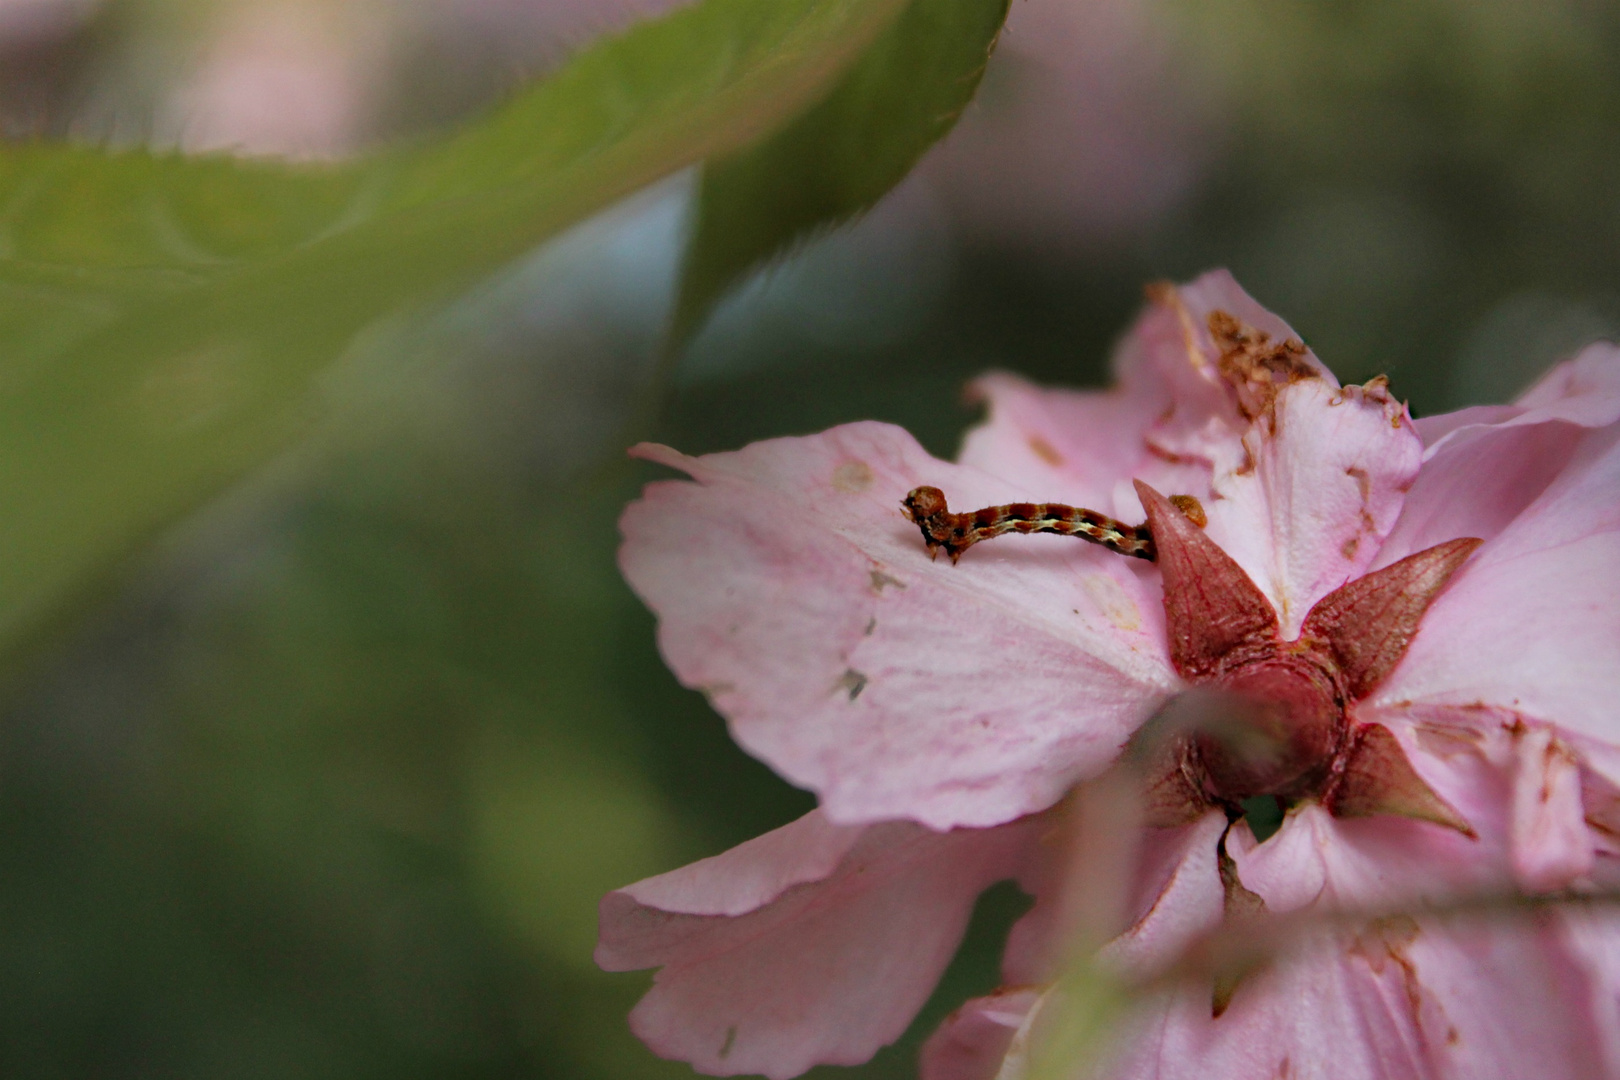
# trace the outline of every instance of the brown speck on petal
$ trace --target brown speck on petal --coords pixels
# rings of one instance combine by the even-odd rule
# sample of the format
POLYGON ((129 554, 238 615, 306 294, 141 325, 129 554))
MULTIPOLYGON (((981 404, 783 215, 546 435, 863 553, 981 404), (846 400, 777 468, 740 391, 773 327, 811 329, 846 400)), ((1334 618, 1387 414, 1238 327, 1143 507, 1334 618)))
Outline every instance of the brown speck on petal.
POLYGON ((905 583, 881 570, 875 569, 870 571, 871 590, 875 593, 881 593, 885 587, 890 586, 901 589, 907 588, 905 583))
POLYGON ((1472 838, 1477 836, 1469 823, 1418 775, 1394 735, 1381 724, 1369 724, 1357 730, 1340 781, 1324 801, 1335 817, 1365 817, 1385 814, 1409 817, 1452 828, 1472 838))
POLYGON ((1350 466, 1345 469, 1345 473, 1356 481, 1363 504, 1370 498, 1371 480, 1367 470, 1356 466, 1350 466))
POLYGON ((868 684, 868 677, 864 674, 853 669, 847 669, 835 684, 834 690, 847 692, 850 702, 855 701, 868 684))
POLYGON ((1037 435, 1032 435, 1027 440, 1030 450, 1040 459, 1051 466, 1058 467, 1064 465, 1064 458, 1049 442, 1037 435))
POLYGON ((1391 962, 1399 968, 1408 1005, 1414 1018, 1421 1016, 1423 1011, 1423 988, 1414 963, 1406 951, 1421 934, 1421 928, 1410 915, 1396 915, 1373 920, 1352 943, 1348 951, 1352 955, 1362 957, 1375 974, 1382 974, 1391 962))

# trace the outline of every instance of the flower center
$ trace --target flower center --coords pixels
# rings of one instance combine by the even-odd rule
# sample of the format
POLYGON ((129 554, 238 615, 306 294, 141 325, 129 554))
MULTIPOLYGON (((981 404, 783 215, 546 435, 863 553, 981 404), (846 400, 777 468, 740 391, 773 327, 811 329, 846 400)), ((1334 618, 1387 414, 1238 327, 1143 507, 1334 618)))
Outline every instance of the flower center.
POLYGON ((1324 663, 1308 650, 1281 651, 1243 663, 1204 684, 1231 697, 1231 705, 1219 725, 1195 733, 1192 744, 1202 771, 1205 795, 1228 806, 1256 796, 1271 795, 1287 800, 1319 795, 1330 778, 1347 731, 1343 696, 1324 663))

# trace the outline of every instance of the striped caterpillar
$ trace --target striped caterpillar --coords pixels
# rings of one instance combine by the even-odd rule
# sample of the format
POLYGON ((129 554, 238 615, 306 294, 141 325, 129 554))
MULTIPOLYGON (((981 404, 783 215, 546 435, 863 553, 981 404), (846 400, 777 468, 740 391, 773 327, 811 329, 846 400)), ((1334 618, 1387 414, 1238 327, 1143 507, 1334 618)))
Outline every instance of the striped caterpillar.
MULTIPOLYGON (((1123 555, 1154 561, 1157 553, 1147 524, 1132 526, 1092 510, 1055 503, 1019 503, 988 507, 965 513, 951 513, 942 490, 928 485, 914 488, 902 502, 904 515, 918 526, 932 559, 943 548, 954 564, 968 548, 978 542, 1011 532, 1026 534, 1044 532, 1080 537, 1123 555)), ((1178 494, 1169 500, 1200 528, 1207 520, 1198 499, 1178 494)))

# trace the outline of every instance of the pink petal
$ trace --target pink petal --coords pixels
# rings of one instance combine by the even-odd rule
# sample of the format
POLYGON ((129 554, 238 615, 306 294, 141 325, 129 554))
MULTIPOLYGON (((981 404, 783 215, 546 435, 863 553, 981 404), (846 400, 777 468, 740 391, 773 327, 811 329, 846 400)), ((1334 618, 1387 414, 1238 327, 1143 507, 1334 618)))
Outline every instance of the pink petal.
MULTIPOLYGON (((1343 388, 1309 351, 1302 358, 1317 377, 1300 379, 1280 389, 1269 413, 1249 425, 1231 408, 1232 397, 1215 368, 1219 357, 1206 323, 1211 310, 1227 311, 1279 341, 1297 337, 1288 325, 1253 302, 1225 272, 1215 272, 1179 290, 1169 305, 1181 342, 1182 364, 1171 363, 1171 335, 1150 312, 1136 331, 1144 352, 1172 385, 1176 410, 1156 423, 1147 436, 1160 458, 1203 460, 1210 469, 1210 491, 1186 491, 1205 500, 1209 535, 1239 563, 1275 606, 1285 637, 1292 637, 1311 604, 1367 567, 1399 513, 1404 492, 1418 471, 1422 448, 1406 410, 1379 385, 1343 388), (1219 388, 1221 404, 1211 404, 1206 385, 1219 388)), ((1170 480, 1145 470, 1137 476, 1162 490, 1170 480)))
POLYGON ((611 971, 660 966, 651 989, 631 1014, 632 1029, 658 1054, 687 1062, 711 1076, 759 1073, 780 1080, 822 1063, 859 1064, 902 1033, 930 993, 960 941, 977 896, 986 886, 1017 873, 1040 826, 1038 819, 996 829, 935 833, 907 822, 868 826, 827 877, 809 878, 824 867, 828 848, 825 824, 812 815, 763 838, 771 842, 699 863, 672 885, 671 874, 610 894, 602 901, 598 962, 611 971), (764 897, 760 882, 802 881, 748 914, 731 917, 689 914, 644 902, 665 899, 706 909, 729 907, 745 892, 764 897), (798 838, 807 840, 806 864, 792 864, 798 838), (726 880, 741 871, 751 882, 741 890, 726 880), (715 876, 707 893, 698 885, 699 876, 715 876))
POLYGON ((1620 422, 1620 349, 1598 344, 1556 368, 1513 406, 1478 407, 1419 421, 1419 428, 1428 444, 1423 469, 1407 497, 1402 514, 1375 563, 1384 566, 1417 550, 1461 535, 1492 539, 1520 515, 1569 465, 1586 430, 1620 422))
POLYGON ((1563 936, 1574 959, 1586 973, 1592 985, 1591 1009, 1596 1027, 1602 1040, 1607 1066, 1599 1075, 1612 1077, 1620 1074, 1620 916, 1612 910, 1584 910, 1573 908, 1560 913, 1563 936))
POLYGON ((1605 889, 1620 889, 1620 746, 1591 739, 1565 738, 1573 745, 1582 765, 1580 780, 1584 817, 1589 826, 1589 835, 1594 847, 1594 865, 1588 879, 1596 886, 1605 889))
POLYGON ((1522 407, 1513 405, 1479 405, 1467 407, 1448 413, 1414 419, 1414 425, 1423 440, 1429 456, 1440 449, 1439 443, 1453 431, 1467 427, 1485 427, 1497 425, 1523 415, 1525 411, 1522 407))
MULTIPOLYGON (((990 403, 988 421, 967 433, 958 461, 1044 493, 1042 499, 1092 507, 1113 515, 1119 482, 1140 475, 1149 457, 1144 438, 1148 426, 1170 406, 1169 387, 1156 379, 1143 379, 1106 391, 1047 390, 1008 373, 993 373, 975 380, 969 391, 990 403)), ((1201 491, 1208 489, 1208 467, 1196 470, 1189 483, 1201 491)))
POLYGON ((1511 844, 1514 868, 1520 883, 1529 891, 1551 892, 1565 888, 1592 871, 1596 853, 1583 806, 1580 767, 1576 754, 1544 726, 1521 727, 1514 741, 1511 844))
POLYGON ((1191 989, 1173 998, 1142 1024, 1105 1075, 1111 1080, 1197 1080, 1210 1077, 1330 1077, 1338 1080, 1417 1078, 1424 1080, 1574 1080, 1607 1075, 1604 1037, 1594 1016, 1594 983, 1554 928, 1519 919, 1466 923, 1397 917, 1376 922, 1358 933, 1332 939, 1240 985, 1224 1015, 1211 1019, 1207 988, 1191 989))
MULTIPOLYGON (((1391 910, 1419 903, 1441 902, 1485 889, 1498 888, 1507 882, 1506 837, 1499 833, 1472 838, 1439 824, 1403 817, 1336 819, 1318 804, 1304 804, 1291 811, 1278 833, 1260 845, 1244 822, 1234 826, 1225 843, 1243 885, 1260 896, 1270 911, 1280 914, 1318 905, 1324 910, 1391 910)), ((1412 754, 1414 764, 1422 762, 1422 754, 1412 754)))
POLYGON ((1612 601, 1620 570, 1620 425, 1584 433, 1568 466, 1527 509, 1479 549, 1425 616, 1420 631, 1399 667, 1373 697, 1373 704, 1472 705, 1496 707, 1606 741, 1620 740, 1620 663, 1620 606, 1612 601))
POLYGON ((1210 516, 1209 535, 1243 567, 1277 608, 1286 636, 1292 636, 1312 603, 1366 568, 1400 511, 1403 492, 1417 473, 1423 447, 1403 407, 1378 386, 1342 388, 1312 354, 1304 354, 1304 365, 1318 374, 1279 390, 1273 411, 1251 425, 1219 372, 1220 353, 1207 326, 1211 312, 1225 311, 1281 341, 1297 337, 1287 324, 1258 305, 1223 271, 1215 271, 1180 289, 1163 288, 1122 344, 1116 363, 1120 387, 1105 394, 1039 390, 1009 376, 991 376, 977 386, 991 401, 991 418, 964 443, 963 462, 1041 488, 1040 500, 1066 499, 1132 521, 1137 510, 1128 481, 1137 478, 1166 493, 1190 494, 1202 499, 1210 516))
POLYGON ((1333 839, 1332 820, 1321 807, 1312 804, 1300 807, 1290 813, 1277 833, 1262 844, 1256 841, 1246 822, 1237 824, 1228 836, 1226 851, 1235 863, 1239 878, 1244 887, 1260 896, 1269 911, 1280 915, 1314 905, 1327 891, 1327 868, 1323 848, 1333 839))
MULTIPOLYGON (((1606 426, 1620 419, 1620 348, 1611 343, 1599 342, 1589 346, 1574 358, 1556 366, 1522 395, 1514 404, 1527 410, 1532 415, 1554 416, 1588 427, 1606 426)), ((1539 418, 1525 422, 1539 422, 1539 418)))
POLYGON ((638 455, 687 471, 697 482, 654 483, 623 517, 622 569, 634 588, 660 616, 659 640, 666 660, 685 684, 705 690, 742 745, 792 780, 817 792, 830 819, 843 823, 907 817, 938 828, 1001 823, 1053 804, 1076 781, 1099 772, 1172 686, 1152 568, 1063 536, 1018 537, 977 546, 958 566, 929 560, 916 529, 901 516, 898 503, 914 485, 940 485, 954 504, 969 507, 1033 497, 979 471, 933 460, 902 429, 862 422, 806 438, 770 440, 736 452, 693 459, 662 447, 640 446, 638 455))
MULTIPOLYGON (((1206 325, 1213 310, 1226 311, 1281 340, 1298 337, 1287 324, 1254 302, 1224 270, 1216 270, 1181 288, 1162 286, 1150 291, 1150 304, 1122 342, 1114 359, 1116 386, 1105 392, 1039 388, 1015 376, 997 372, 977 380, 970 389, 991 404, 987 421, 967 434, 960 457, 961 462, 1049 493, 1041 498, 1085 505, 1116 516, 1129 517, 1138 511, 1129 481, 1140 478, 1163 491, 1212 498, 1212 468, 1235 469, 1245 459, 1241 439, 1248 426, 1217 371, 1218 351, 1206 325)), ((1308 352, 1305 360, 1337 389, 1330 373, 1308 352)))
POLYGON ((1564 940, 1555 920, 1542 921, 1527 917, 1499 916, 1493 918, 1407 921, 1416 936, 1403 949, 1386 930, 1384 944, 1399 975, 1402 995, 1419 1020, 1433 1075, 1458 1080, 1514 1080, 1525 1077, 1573 1079, 1613 1075, 1606 1067, 1607 1050, 1595 1009, 1595 985, 1564 940))
POLYGON ((1473 428, 1530 426, 1558 420, 1581 427, 1603 427, 1620 420, 1620 347, 1602 342, 1590 345, 1572 359, 1555 366, 1513 404, 1477 406, 1416 421, 1431 457, 1457 432, 1473 428))
MULTIPOLYGON (((739 916, 761 908, 795 885, 821 881, 830 876, 866 832, 862 827, 833 825, 818 808, 790 824, 754 838, 727 851, 618 890, 642 906, 672 913, 709 916, 739 916)), ((599 951, 598 961, 607 966, 614 962, 599 951)), ((613 966, 609 970, 630 970, 634 968, 613 966)))
MULTIPOLYGON (((1104 955, 1127 972, 1146 975, 1173 959, 1197 937, 1221 921, 1225 893, 1216 866, 1217 846, 1227 824, 1223 813, 1214 810, 1188 826, 1147 830, 1138 857, 1138 870, 1132 892, 1131 927, 1104 948, 1104 955)), ((1057 924, 1063 907, 1058 893, 1064 870, 1052 860, 1043 860, 1019 883, 1037 898, 1035 906, 1012 927, 1003 957, 1002 978, 1007 985, 1046 984, 1060 976, 1068 928, 1057 924)))
POLYGON ((1220 1018, 1212 1017, 1210 987, 1206 984, 1177 993, 1139 1019, 1116 1051, 1113 1066, 1102 1072, 1108 1080, 1209 1080, 1213 1078, 1329 1078, 1339 1080, 1431 1080, 1420 1059, 1418 1032, 1407 1011, 1389 1007, 1400 995, 1400 970, 1390 963, 1376 971, 1344 953, 1343 946, 1321 950, 1250 977, 1240 985, 1220 1018))
POLYGON ((1143 875, 1150 888, 1138 890, 1148 901, 1141 906, 1134 926, 1102 949, 1102 960, 1126 974, 1144 976, 1153 974, 1177 960, 1190 945, 1220 925, 1224 912, 1224 890, 1218 868, 1218 845, 1227 825, 1223 812, 1213 811, 1194 824, 1177 830, 1158 830, 1144 853, 1143 875))
MULTIPOLYGON (((1588 805, 1582 755, 1601 772, 1614 767, 1617 756, 1595 744, 1572 745, 1547 724, 1529 724, 1510 710, 1430 706, 1376 712, 1388 728, 1403 731, 1414 761, 1424 765, 1437 787, 1449 793, 1480 831, 1479 867, 1500 866, 1503 846, 1508 856, 1507 872, 1495 873, 1502 879, 1496 888, 1520 887, 1532 892, 1557 891, 1585 881, 1596 867, 1596 837, 1587 819, 1602 820, 1605 808, 1588 805)), ((1492 887, 1488 876, 1479 883, 1482 888, 1492 887)))
POLYGON ((1115 387, 1104 392, 1040 388, 1016 376, 996 372, 976 380, 969 390, 990 404, 988 420, 968 433, 958 459, 964 464, 1053 493, 1043 498, 1092 506, 1107 513, 1125 515, 1137 510, 1128 481, 1142 478, 1164 491, 1209 496, 1211 458, 1205 454, 1211 439, 1225 457, 1236 457, 1244 423, 1216 371, 1217 352, 1206 322, 1212 310, 1225 310, 1281 339, 1297 337, 1287 325, 1252 300, 1226 271, 1217 269, 1180 288, 1162 287, 1152 292, 1150 304, 1122 342, 1114 359, 1115 387))
POLYGON ((1039 992, 1030 988, 1009 988, 986 997, 972 999, 952 1013, 921 1049, 919 1071, 921 1080, 995 1080, 1014 1037, 1039 998, 1039 992))
POLYGON ((1214 479, 1218 500, 1207 504, 1209 533, 1245 570, 1276 607, 1284 638, 1294 638, 1306 613, 1320 598, 1365 571, 1398 517, 1406 491, 1418 473, 1423 448, 1402 406, 1381 389, 1336 388, 1326 380, 1303 380, 1287 386, 1276 396, 1274 428, 1261 421, 1245 436, 1246 459, 1214 479))

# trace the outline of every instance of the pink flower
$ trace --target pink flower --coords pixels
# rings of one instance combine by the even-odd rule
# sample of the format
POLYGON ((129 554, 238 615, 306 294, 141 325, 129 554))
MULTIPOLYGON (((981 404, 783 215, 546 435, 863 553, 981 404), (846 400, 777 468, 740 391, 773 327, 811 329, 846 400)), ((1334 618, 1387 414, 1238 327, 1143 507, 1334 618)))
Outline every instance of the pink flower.
MULTIPOLYGON (((1062 961, 1060 801, 1076 784, 1104 774, 1150 717, 1199 711, 1224 718, 1160 738, 1144 793, 1148 814, 1127 928, 1102 950, 1105 963, 1139 977, 1157 972, 1222 922, 1298 912, 1417 910, 1466 896, 1614 888, 1620 819, 1620 604, 1620 351, 1597 345, 1553 372, 1517 402, 1413 422, 1380 381, 1342 388, 1282 323, 1217 272, 1180 289, 1163 288, 1119 352, 1117 389, 1102 393, 1041 390, 1006 374, 979 381, 991 411, 953 464, 932 459, 901 429, 869 422, 695 459, 652 445, 635 451, 693 477, 654 484, 624 515, 623 572, 660 618, 660 647, 681 681, 705 691, 744 747, 820 797, 818 811, 728 852, 605 897, 597 961, 610 970, 661 967, 630 1022, 652 1049, 711 1073, 791 1077, 818 1063, 858 1063, 905 1030, 953 953, 979 892, 1012 877, 1038 899, 1008 940, 1002 993, 964 1005, 924 1049, 925 1080, 1015 1077, 1033 1016, 1062 961), (990 540, 954 564, 930 560, 925 538, 950 545, 952 519, 913 495, 910 524, 898 504, 922 485, 964 508, 1055 499, 1148 527, 1155 563, 1047 534, 990 540), (1254 796, 1278 796, 1290 809, 1280 831, 1260 843, 1241 813, 1254 796)), ((1156 990, 1120 1034, 1107 1075, 1121 1077, 1580 1077, 1620 1073, 1620 926, 1594 912, 1546 908, 1532 917, 1463 920, 1422 913, 1362 922, 1231 986, 1156 990)), ((1016 506, 1012 516, 1079 532, 1080 515, 1016 506)))

